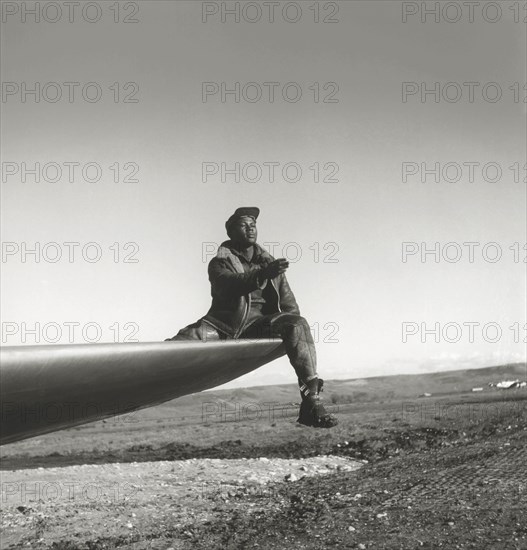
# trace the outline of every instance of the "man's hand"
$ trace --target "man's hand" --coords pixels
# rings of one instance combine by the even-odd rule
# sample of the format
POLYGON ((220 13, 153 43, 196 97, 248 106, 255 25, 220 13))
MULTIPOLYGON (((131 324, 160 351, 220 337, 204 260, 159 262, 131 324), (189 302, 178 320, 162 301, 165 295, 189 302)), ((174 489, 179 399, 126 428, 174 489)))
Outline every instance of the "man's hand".
POLYGON ((289 265, 289 261, 284 258, 280 258, 270 263, 265 267, 261 270, 261 276, 265 279, 272 279, 284 273, 288 269, 289 265))

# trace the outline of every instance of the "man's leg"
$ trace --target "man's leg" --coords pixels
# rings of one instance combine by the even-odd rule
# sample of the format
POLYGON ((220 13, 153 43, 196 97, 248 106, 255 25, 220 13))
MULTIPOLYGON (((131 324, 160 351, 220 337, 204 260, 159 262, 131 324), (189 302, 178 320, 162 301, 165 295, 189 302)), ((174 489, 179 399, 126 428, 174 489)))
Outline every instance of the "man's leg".
POLYGON ((279 338, 283 340, 287 355, 297 375, 302 399, 300 414, 298 421, 303 424, 319 427, 331 427, 337 424, 336 418, 326 412, 320 400, 319 392, 321 385, 318 378, 317 369, 316 351, 309 325, 305 319, 298 315, 284 313, 278 315, 264 316, 254 321, 242 335, 241 338, 279 338))
POLYGON ((201 319, 196 322, 183 328, 173 337, 165 339, 165 341, 186 341, 190 340, 209 341, 214 341, 222 339, 225 339, 224 335, 220 334, 215 328, 202 319, 201 319))
POLYGON ((259 339, 272 338, 280 338, 283 340, 287 355, 299 379, 307 382, 317 377, 316 366, 316 351, 309 325, 305 319, 299 315, 287 314, 283 314, 262 316, 256 319, 241 336, 241 338, 259 339))

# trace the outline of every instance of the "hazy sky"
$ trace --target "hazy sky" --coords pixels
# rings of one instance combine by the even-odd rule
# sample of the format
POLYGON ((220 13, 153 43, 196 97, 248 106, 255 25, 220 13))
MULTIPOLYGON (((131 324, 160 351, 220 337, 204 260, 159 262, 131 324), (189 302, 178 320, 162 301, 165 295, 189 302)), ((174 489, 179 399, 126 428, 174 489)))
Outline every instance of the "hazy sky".
MULTIPOLYGON (((80 3, 73 15, 63 3, 40 2, 40 23, 28 11, 36 2, 3 2, 2 37, 2 338, 5 345, 35 344, 35 335, 22 331, 37 327, 40 343, 69 342, 122 340, 128 335, 145 342, 162 340, 206 313, 211 301, 206 265, 214 246, 225 240, 224 222, 238 205, 260 206, 259 243, 275 242, 275 255, 292 259, 288 277, 301 309, 317 333, 320 375, 339 378, 481 366, 525 359, 526 287, 526 25, 515 20, 515 2, 501 2, 502 13, 474 11, 472 21, 466 7, 439 13, 439 23, 419 10, 422 3, 389 1, 297 2, 277 4, 272 24, 265 4, 258 22, 256 2, 240 3, 240 21, 221 13, 222 7, 235 8, 235 2, 145 1, 116 4, 105 2, 80 3), (422 328, 433 329, 438 322, 438 342, 422 328), (424 245, 440 252, 420 258, 424 245), (28 171, 40 163, 40 182, 28 171), (233 170, 240 164, 240 181, 229 171, 233 170), (430 172, 439 163, 438 182, 430 172), (37 255, 23 253, 38 246, 37 255)), ((285 359, 236 381, 237 386, 295 380, 285 359)))

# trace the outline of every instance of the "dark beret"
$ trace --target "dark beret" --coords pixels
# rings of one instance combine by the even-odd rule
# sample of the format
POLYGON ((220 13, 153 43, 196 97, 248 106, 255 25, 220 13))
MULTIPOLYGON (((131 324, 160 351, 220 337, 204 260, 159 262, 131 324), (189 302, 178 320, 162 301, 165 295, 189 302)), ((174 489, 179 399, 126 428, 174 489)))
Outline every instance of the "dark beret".
POLYGON ((228 230, 230 225, 237 220, 242 217, 248 216, 253 218, 256 220, 258 217, 260 212, 259 208, 255 207, 241 207, 236 209, 236 210, 228 219, 225 224, 226 229, 228 230))

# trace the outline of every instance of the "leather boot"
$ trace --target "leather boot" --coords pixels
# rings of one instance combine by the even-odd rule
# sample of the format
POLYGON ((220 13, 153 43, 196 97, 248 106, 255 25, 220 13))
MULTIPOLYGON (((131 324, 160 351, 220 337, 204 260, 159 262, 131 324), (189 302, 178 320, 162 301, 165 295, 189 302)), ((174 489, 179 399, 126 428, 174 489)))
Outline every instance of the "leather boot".
POLYGON ((299 417, 297 422, 306 426, 322 428, 330 428, 338 425, 338 419, 326 411, 321 401, 320 395, 324 382, 322 379, 315 378, 306 383, 299 379, 299 383, 302 400, 300 407, 299 417))

